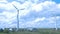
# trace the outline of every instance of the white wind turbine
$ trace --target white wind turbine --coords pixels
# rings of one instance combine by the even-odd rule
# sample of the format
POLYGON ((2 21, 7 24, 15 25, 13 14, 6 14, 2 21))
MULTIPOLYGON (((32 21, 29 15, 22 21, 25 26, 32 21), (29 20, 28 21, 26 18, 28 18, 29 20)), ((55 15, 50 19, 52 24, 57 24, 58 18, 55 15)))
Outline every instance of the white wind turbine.
MULTIPOLYGON (((19 30, 19 9, 13 4, 12 3, 13 7, 17 10, 17 32, 19 30)), ((23 9, 25 8, 21 9, 20 10, 25 10, 23 9)))

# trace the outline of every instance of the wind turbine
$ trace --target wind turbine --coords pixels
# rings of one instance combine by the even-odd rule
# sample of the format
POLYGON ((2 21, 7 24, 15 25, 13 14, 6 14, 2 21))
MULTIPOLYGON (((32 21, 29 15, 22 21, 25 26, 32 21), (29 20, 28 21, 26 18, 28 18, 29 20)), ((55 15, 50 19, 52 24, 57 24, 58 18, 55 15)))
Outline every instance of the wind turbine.
MULTIPOLYGON (((13 7, 17 10, 17 32, 19 30, 19 9, 13 4, 12 3, 13 7)), ((25 8, 21 9, 20 10, 25 10, 23 9, 25 8)))
POLYGON ((57 27, 57 20, 56 16, 58 16, 54 13, 53 15, 55 19, 55 25, 54 23, 55 28, 54 26, 55 30, 59 29, 57 27))
POLYGON ((17 11, 17 30, 19 30, 19 10, 16 6, 12 4, 13 6, 17 11))
POLYGON ((57 29, 57 23, 56 19, 57 19, 55 15, 55 22, 56 20, 55 24, 55 28, 57 31, 58 27, 57 29))
POLYGON ((56 28, 54 29, 58 30, 57 24, 58 22, 57 21, 57 17, 56 16, 60 16, 60 13, 59 13, 55 15, 56 20, 55 18, 56 21, 55 25, 57 26, 55 26, 56 28))

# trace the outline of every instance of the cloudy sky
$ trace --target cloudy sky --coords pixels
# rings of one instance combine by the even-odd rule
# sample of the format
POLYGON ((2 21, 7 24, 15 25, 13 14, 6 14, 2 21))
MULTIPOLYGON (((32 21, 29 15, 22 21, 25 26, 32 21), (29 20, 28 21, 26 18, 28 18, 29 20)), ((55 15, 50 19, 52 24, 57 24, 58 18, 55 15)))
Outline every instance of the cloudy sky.
POLYGON ((13 5, 15 5, 19 10, 19 27, 22 28, 31 27, 44 28, 55 28, 56 24, 57 24, 58 29, 60 26, 60 1, 58 0, 0 0, 0 28, 12 28, 13 26, 13 28, 17 27, 17 11, 13 5), (21 10, 22 9, 24 10, 21 10))

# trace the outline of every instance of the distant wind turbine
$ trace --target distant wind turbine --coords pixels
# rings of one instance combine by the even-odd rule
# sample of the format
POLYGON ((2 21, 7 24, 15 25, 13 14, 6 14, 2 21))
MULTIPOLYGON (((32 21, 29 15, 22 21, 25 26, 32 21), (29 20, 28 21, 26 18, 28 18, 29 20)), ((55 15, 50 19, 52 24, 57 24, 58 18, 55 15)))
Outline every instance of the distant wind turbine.
POLYGON ((56 23, 55 24, 56 30, 58 30, 57 24, 57 20, 56 16, 60 16, 60 13, 57 13, 55 16, 56 23))
MULTIPOLYGON (((12 3, 13 7, 17 10, 17 32, 19 29, 19 9, 14 5, 12 3)), ((25 10, 23 9, 25 8, 21 9, 20 10, 25 10)))

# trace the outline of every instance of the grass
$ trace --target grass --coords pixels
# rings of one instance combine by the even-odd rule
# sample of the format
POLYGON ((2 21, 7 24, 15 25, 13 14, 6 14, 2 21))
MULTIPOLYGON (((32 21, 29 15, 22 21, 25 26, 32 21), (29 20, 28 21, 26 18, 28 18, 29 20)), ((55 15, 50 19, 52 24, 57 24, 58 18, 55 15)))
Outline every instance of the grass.
POLYGON ((16 32, 12 32, 6 33, 0 33, 1 34, 60 34, 60 30, 48 29, 38 29, 38 30, 34 32, 33 30, 33 32, 29 31, 22 31, 20 32, 21 31, 16 32))

